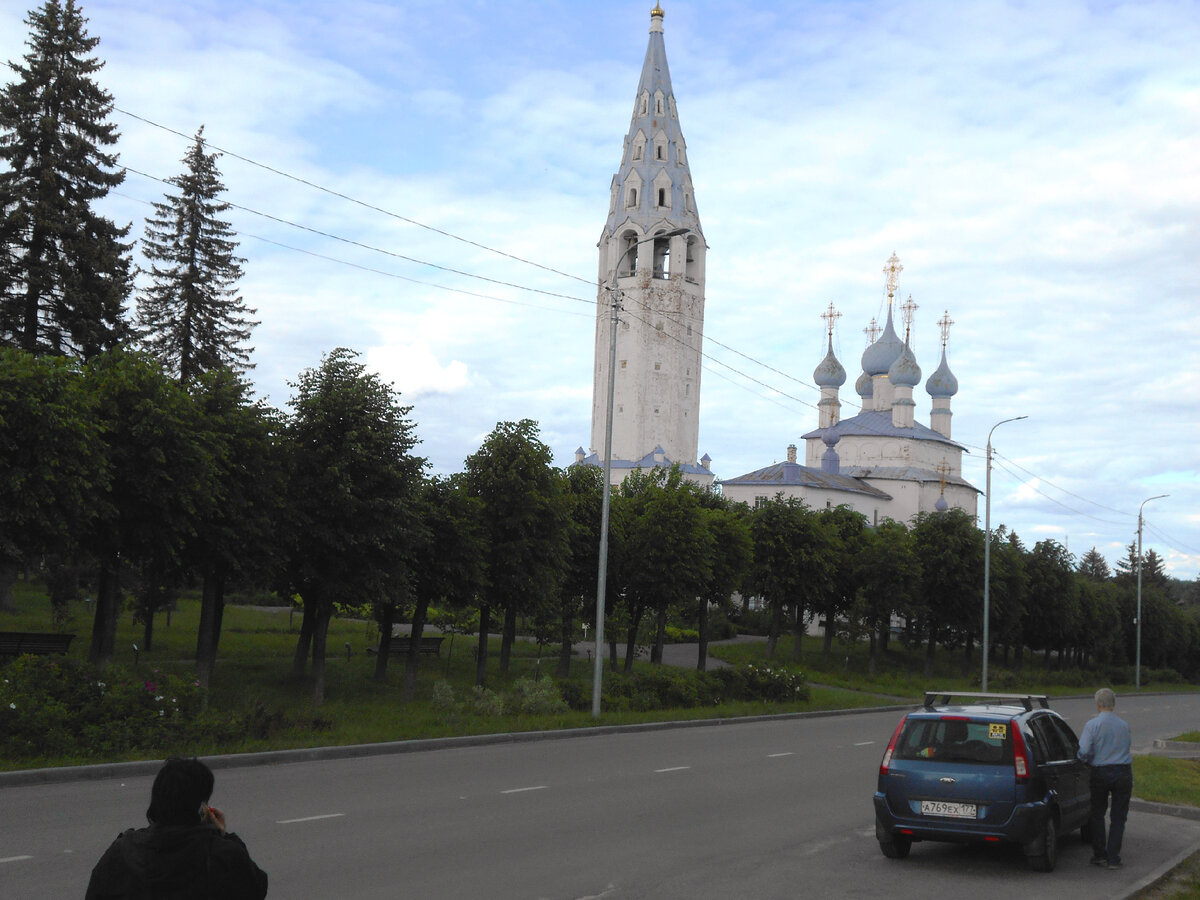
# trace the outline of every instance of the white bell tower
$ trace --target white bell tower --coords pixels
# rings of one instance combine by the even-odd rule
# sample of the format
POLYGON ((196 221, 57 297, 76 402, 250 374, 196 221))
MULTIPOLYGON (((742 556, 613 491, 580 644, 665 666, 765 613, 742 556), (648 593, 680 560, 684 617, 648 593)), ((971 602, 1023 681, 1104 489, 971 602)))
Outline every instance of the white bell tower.
POLYGON ((603 465, 609 384, 613 291, 619 292, 620 313, 617 327, 612 446, 613 482, 621 481, 631 468, 678 463, 692 479, 711 483, 712 473, 697 459, 706 250, 665 52, 662 9, 652 9, 649 41, 620 167, 611 184, 609 213, 599 242, 594 375, 590 461, 603 465))

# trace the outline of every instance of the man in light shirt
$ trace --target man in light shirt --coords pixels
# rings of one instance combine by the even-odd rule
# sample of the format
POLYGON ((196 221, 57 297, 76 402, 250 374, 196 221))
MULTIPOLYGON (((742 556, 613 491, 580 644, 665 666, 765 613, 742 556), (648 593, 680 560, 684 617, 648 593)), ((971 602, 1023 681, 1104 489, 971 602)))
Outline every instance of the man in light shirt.
POLYGON ((1095 695, 1098 714, 1087 722, 1081 735, 1078 756, 1090 765, 1092 864, 1113 869, 1122 868, 1120 853, 1133 784, 1130 726, 1115 714, 1115 694, 1110 688, 1101 688, 1095 695), (1105 814, 1110 795, 1112 804, 1107 840, 1105 836, 1105 814))

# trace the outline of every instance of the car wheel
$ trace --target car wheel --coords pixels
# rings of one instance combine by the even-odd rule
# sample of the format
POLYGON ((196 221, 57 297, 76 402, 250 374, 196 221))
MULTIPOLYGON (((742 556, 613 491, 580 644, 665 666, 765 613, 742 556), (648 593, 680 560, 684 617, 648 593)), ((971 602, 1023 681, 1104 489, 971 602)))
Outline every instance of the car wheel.
POLYGON ((884 856, 890 859, 904 859, 908 857, 912 843, 912 838, 904 835, 891 835, 888 839, 880 838, 879 841, 880 849, 884 856))
POLYGON ((1034 871, 1045 872, 1053 871, 1057 861, 1057 827, 1053 816, 1048 814, 1037 837, 1024 845, 1024 851, 1029 865, 1034 871))

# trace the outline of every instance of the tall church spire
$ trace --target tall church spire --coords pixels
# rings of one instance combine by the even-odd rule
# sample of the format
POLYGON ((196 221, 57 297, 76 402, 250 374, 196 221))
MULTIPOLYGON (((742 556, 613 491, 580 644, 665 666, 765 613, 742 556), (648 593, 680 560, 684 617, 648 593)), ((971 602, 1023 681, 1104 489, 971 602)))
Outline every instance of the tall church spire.
POLYGON ((698 216, 687 153, 666 58, 662 9, 657 5, 651 13, 649 38, 618 170, 611 181, 609 210, 599 243, 595 368, 591 446, 602 454, 608 405, 608 380, 613 290, 618 291, 622 312, 618 327, 613 413, 612 457, 627 469, 652 456, 656 449, 700 480, 711 481, 712 475, 697 457, 701 350, 703 327, 706 246, 698 216))
POLYGON ((647 234, 654 225, 665 224, 666 229, 685 227, 698 236, 702 235, 690 173, 685 142, 681 129, 666 56, 663 28, 663 11, 657 5, 651 13, 650 35, 635 99, 620 168, 612 181, 609 213, 605 229, 606 237, 627 222, 635 223, 647 234))

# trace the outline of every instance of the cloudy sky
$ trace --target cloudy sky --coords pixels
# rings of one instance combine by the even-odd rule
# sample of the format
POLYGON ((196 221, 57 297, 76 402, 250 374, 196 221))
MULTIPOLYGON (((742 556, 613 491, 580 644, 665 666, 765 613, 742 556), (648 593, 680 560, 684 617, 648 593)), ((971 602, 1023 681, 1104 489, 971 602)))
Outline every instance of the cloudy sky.
MULTIPOLYGON (((841 313, 833 345, 851 377, 841 399, 850 416, 868 321, 885 313, 882 267, 894 250, 904 265, 899 292, 917 303, 912 344, 926 376, 937 366, 942 312, 953 318, 948 354, 961 388, 954 400, 953 437, 969 448, 963 474, 982 490, 988 429, 1005 417, 1029 416, 994 432, 992 522, 1014 528, 1028 544, 1053 537, 1078 555, 1095 546, 1113 563, 1136 536, 1138 506, 1147 498, 1144 539, 1180 578, 1200 571, 1200 3, 1192 2, 763 2, 665 0, 666 47, 708 250, 706 345, 699 442, 718 476, 733 477, 777 461, 817 419, 812 372, 824 354, 823 311, 831 301, 841 313)), ((596 252, 647 41, 651 2, 302 0, 83 0, 122 137, 119 150, 130 175, 107 209, 141 236, 145 217, 199 126, 227 154, 220 162, 247 266, 241 290, 259 315, 253 381, 274 406, 286 407, 297 375, 337 345, 353 348, 410 403, 432 471, 455 472, 498 421, 535 418, 561 466, 590 443, 596 252)), ((28 0, 0 0, 0 57, 21 54, 28 0)), ((918 418, 928 424, 929 398, 918 389, 918 418)))

